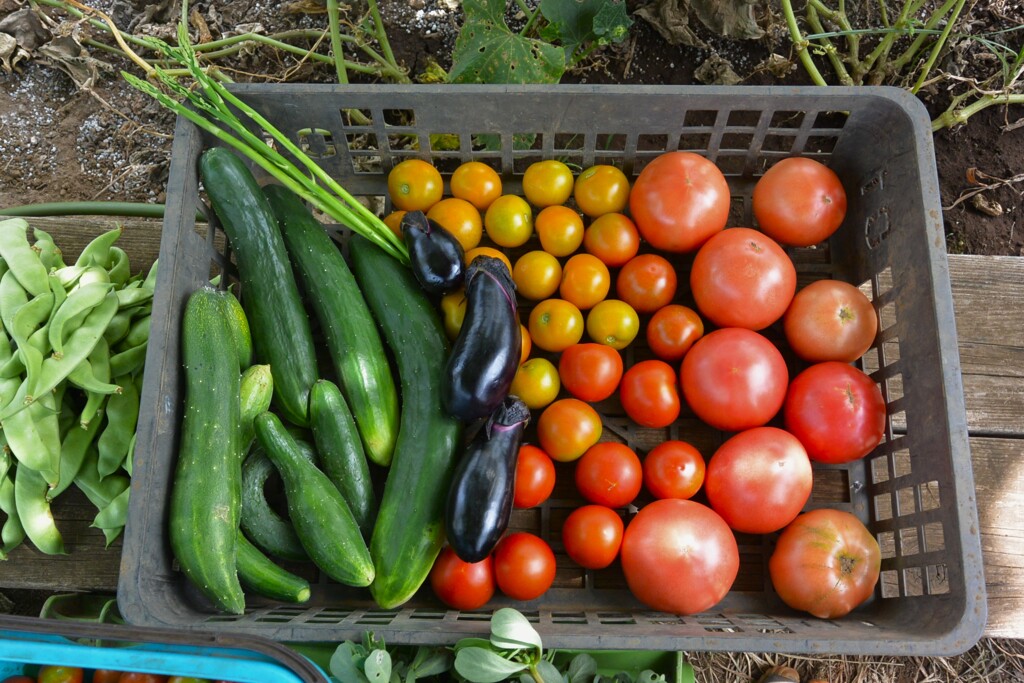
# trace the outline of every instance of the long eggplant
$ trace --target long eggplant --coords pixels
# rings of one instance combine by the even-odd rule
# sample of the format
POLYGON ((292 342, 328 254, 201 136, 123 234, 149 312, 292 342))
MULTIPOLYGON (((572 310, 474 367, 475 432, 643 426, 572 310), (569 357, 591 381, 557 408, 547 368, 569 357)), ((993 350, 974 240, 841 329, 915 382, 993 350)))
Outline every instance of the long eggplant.
POLYGON ((464 261, 465 257, 463 246, 452 233, 420 211, 413 211, 405 214, 401 219, 400 226, 404 241, 409 251, 411 270, 422 288, 429 294, 441 295, 454 291, 463 284, 465 275, 464 261))

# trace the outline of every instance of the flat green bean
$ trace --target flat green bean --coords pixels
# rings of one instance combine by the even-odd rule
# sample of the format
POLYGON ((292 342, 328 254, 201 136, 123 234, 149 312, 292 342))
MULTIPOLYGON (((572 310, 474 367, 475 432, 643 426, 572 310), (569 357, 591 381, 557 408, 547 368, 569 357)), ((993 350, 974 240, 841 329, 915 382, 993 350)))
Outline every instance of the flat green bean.
MULTIPOLYGON (((100 510, 94 519, 92 526, 101 530, 115 532, 114 539, 125 525, 127 516, 130 488, 126 489, 116 496, 110 503, 100 510)), ((107 540, 108 547, 113 538, 108 535, 107 540)))
POLYGON ((128 451, 128 456, 125 461, 124 468, 130 478, 132 476, 133 466, 134 452, 137 441, 137 431, 132 434, 128 451))
POLYGON ((60 475, 58 484, 48 492, 48 497, 51 501, 70 486, 77 476, 85 461, 87 453, 94 442, 99 430, 102 420, 94 420, 84 428, 77 426, 72 427, 65 436, 61 445, 60 475))
POLYGON ((104 338, 109 346, 113 346, 125 338, 128 332, 132 323, 135 311, 130 310, 119 310, 112 319, 104 333, 104 338))
POLYGON ((120 348, 124 350, 142 345, 148 341, 149 337, 151 318, 151 314, 146 314, 135 319, 131 324, 130 330, 121 343, 120 348))
POLYGON ((34 229, 35 242, 32 247, 37 253, 41 261, 48 272, 54 269, 64 266, 61 250, 57 246, 50 235, 42 230, 34 229))
POLYGON ((0 279, 0 317, 5 329, 9 332, 13 325, 13 317, 19 308, 27 303, 29 299, 28 294, 21 285, 12 271, 8 271, 0 279))
POLYGON ((62 306, 55 311, 49 322, 48 335, 54 358, 59 359, 63 357, 65 342, 73 330, 72 325, 79 320, 84 320, 84 316, 100 305, 111 290, 111 284, 96 282, 78 286, 68 294, 62 306))
POLYGON ((117 473, 106 477, 100 477, 98 470, 98 455, 95 442, 89 448, 74 483, 86 496, 97 510, 102 510, 115 498, 129 488, 130 482, 128 477, 117 473))
POLYGON ((36 227, 33 227, 33 234, 38 248, 42 249, 44 244, 48 245, 52 244, 56 254, 55 268, 63 268, 66 264, 62 261, 63 254, 59 247, 54 242, 52 236, 48 233, 36 227))
POLYGON ((116 291, 118 298, 119 308, 124 309, 149 303, 152 299, 154 294, 153 290, 148 289, 141 287, 136 288, 122 289, 116 291))
POLYGON ((110 249, 110 258, 107 267, 109 277, 114 284, 120 287, 124 286, 128 281, 131 276, 130 265, 129 259, 127 253, 121 248, 113 245, 110 249))
POLYGON ((154 261, 148 272, 146 277, 141 286, 150 290, 155 290, 158 271, 158 261, 154 261))
POLYGON ((6 559, 9 552, 22 543, 25 537, 25 532, 18 515, 15 497, 15 484, 12 471, 4 477, 0 478, 0 510, 6 514, 6 519, 0 532, 0 560, 6 559))
POLYGON ((97 377, 92 364, 88 358, 79 364, 68 376, 67 381, 86 392, 93 394, 109 395, 122 393, 123 389, 120 385, 102 381, 97 377))
POLYGON ((52 310, 54 295, 48 291, 36 296, 27 303, 19 308, 13 317, 10 332, 11 336, 18 348, 17 351, 24 365, 29 392, 33 392, 35 383, 41 370, 43 358, 43 353, 38 345, 30 343, 29 338, 46 323, 52 310))
POLYGON ((10 451, 6 446, 6 442, 1 431, 0 434, 0 438, 3 442, 3 447, 0 447, 0 479, 4 479, 10 470, 13 464, 13 460, 10 451))
POLYGON ((33 296, 49 291, 49 280, 47 276, 47 270, 39 256, 32 248, 27 237, 28 224, 24 219, 12 218, 0 222, 0 255, 6 262, 10 270, 24 289, 33 296))
MULTIPOLYGON (((104 340, 98 343, 88 358, 93 376, 97 380, 104 383, 109 383, 111 378, 109 362, 109 350, 104 340)), ((80 414, 79 422, 84 429, 99 415, 104 408, 109 394, 97 393, 86 391, 86 402, 80 414)))
POLYGON ((69 291, 73 291, 74 288, 79 287, 93 283, 100 282, 111 284, 109 275, 103 267, 99 266, 85 266, 81 272, 74 286, 69 291))
POLYGON ((135 433, 139 412, 139 397, 135 384, 130 376, 119 376, 114 380, 123 387, 122 393, 113 395, 108 399, 106 409, 106 423, 97 441, 99 475, 106 476, 113 473, 120 467, 127 457, 131 437, 135 433))
POLYGON ((62 536, 57 527, 46 495, 49 487, 45 479, 37 472, 25 466, 18 466, 15 478, 15 502, 20 520, 26 534, 38 550, 46 554, 65 554, 62 536))
POLYGON ((140 345, 130 348, 112 355, 110 359, 110 367, 112 375, 119 376, 136 373, 139 369, 144 368, 148 346, 148 342, 145 342, 140 345))
POLYGON ((2 425, 9 447, 19 463, 38 472, 51 487, 57 485, 59 481, 60 439, 58 415, 52 392, 48 392, 44 397, 3 421, 2 425))
POLYGON ((76 262, 75 265, 80 266, 100 266, 105 268, 110 263, 110 250, 122 234, 122 227, 119 226, 114 229, 100 235, 95 238, 84 248, 76 262))

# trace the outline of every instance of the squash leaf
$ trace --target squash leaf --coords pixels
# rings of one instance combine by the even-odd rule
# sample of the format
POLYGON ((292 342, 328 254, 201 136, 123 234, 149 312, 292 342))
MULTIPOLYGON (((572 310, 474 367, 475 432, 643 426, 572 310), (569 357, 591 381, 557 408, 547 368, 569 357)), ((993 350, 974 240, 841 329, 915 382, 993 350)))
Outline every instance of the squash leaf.
POLYGON ((449 80, 453 83, 557 83, 565 72, 564 50, 541 40, 528 39, 510 30, 504 19, 506 4, 504 0, 464 0, 463 10, 466 17, 453 51, 453 65, 449 72, 449 80))
POLYGON ((551 42, 558 42, 563 46, 567 63, 573 63, 578 52, 589 44, 595 42, 600 45, 620 42, 625 39, 632 23, 624 0, 542 0, 539 6, 542 14, 549 23, 542 31, 541 36, 551 42))

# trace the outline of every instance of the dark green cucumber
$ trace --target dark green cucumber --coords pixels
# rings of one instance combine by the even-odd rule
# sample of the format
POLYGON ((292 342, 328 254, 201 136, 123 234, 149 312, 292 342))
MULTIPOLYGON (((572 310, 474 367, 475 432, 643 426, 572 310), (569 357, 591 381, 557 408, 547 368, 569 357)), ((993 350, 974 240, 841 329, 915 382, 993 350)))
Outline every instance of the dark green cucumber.
POLYGON ((396 360, 402 395, 400 430, 394 456, 386 481, 371 539, 370 548, 377 574, 370 591, 377 604, 384 608, 392 608, 409 600, 424 582, 443 544, 445 503, 456 462, 462 424, 443 411, 441 399, 444 366, 449 346, 439 316, 409 269, 364 238, 352 237, 349 245, 354 274, 396 360))
POLYGON ((319 569, 334 580, 347 585, 361 587, 370 585, 374 577, 374 567, 368 549, 350 509, 341 494, 326 475, 302 456, 296 443, 277 416, 266 411, 255 419, 257 439, 283 479, 290 518, 304 549, 319 569))
POLYGON ((360 290, 337 244, 328 236, 323 227, 295 194, 283 186, 269 185, 263 190, 278 221, 291 261, 315 316, 320 323, 325 343, 338 378, 338 385, 344 395, 363 441, 364 451, 373 462, 383 466, 390 464, 397 436, 399 400, 390 365, 379 332, 360 290))
POLYGON ((181 339, 185 379, 184 406, 178 457, 170 498, 169 529, 172 552, 189 580, 220 609, 237 614, 244 612, 244 595, 237 575, 235 559, 240 510, 241 478, 240 369, 231 331, 225 316, 227 292, 202 287, 190 295, 184 312, 181 339))
POLYGON ((344 497, 365 537, 369 537, 376 512, 377 504, 367 460, 351 413, 345 399, 337 385, 327 380, 318 380, 311 389, 310 414, 312 433, 322 468, 344 497))
POLYGON ((308 393, 319 374, 310 325, 274 214, 251 172, 240 158, 225 148, 213 147, 204 152, 200 159, 200 173, 211 204, 226 234, 236 262, 241 283, 241 301, 250 326, 256 362, 270 364, 273 372, 275 404, 286 419, 298 425, 308 425, 308 393))
POLYGON ((311 593, 308 581, 295 575, 276 564, 254 545, 239 531, 236 541, 236 559, 238 575, 243 586, 260 595, 272 599, 286 602, 303 603, 309 600, 311 593))
MULTIPOLYGON (((255 444, 245 461, 242 469, 241 528, 257 547, 274 557, 292 561, 308 561, 309 558, 300 541, 291 522, 281 517, 268 501, 266 495, 266 482, 275 469, 262 447, 255 444)), ((315 463, 315 453, 310 445, 297 441, 303 455, 310 463, 315 463)))

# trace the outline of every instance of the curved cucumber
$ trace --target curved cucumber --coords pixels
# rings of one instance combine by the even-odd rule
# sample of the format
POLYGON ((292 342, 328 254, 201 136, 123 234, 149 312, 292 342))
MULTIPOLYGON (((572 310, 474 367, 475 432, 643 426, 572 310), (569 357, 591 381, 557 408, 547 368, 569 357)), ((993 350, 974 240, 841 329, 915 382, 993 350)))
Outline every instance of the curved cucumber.
MULTIPOLYGON (((243 464, 242 473, 241 528, 250 539, 263 551, 280 559, 294 561, 308 561, 309 557, 302 546, 292 524, 277 513, 266 498, 265 487, 267 480, 275 470, 273 465, 262 448, 256 444, 243 464)), ((303 448, 304 444, 297 442, 303 455, 311 462, 315 462, 315 455, 312 448, 303 448)))
POLYGON ((312 594, 308 582, 277 565, 248 540, 240 530, 236 540, 236 560, 238 574, 242 585, 262 596, 276 600, 295 603, 307 602, 312 594))

